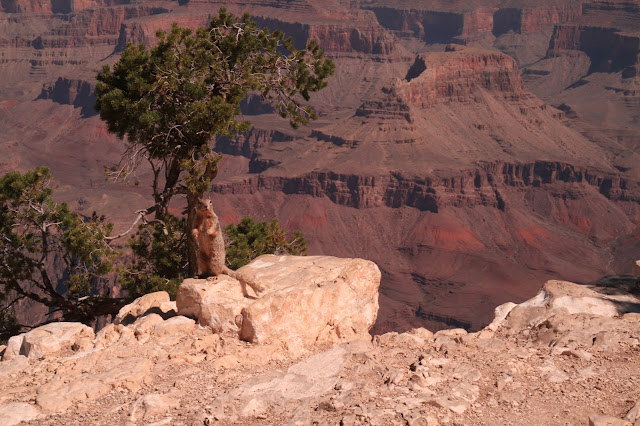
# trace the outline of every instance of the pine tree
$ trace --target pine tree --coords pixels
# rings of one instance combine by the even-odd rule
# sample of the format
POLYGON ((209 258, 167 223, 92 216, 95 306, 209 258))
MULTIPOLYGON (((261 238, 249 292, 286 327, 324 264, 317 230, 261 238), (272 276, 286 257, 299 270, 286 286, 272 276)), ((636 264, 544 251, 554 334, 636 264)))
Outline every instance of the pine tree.
MULTIPOLYGON (((158 44, 149 50, 143 45, 129 45, 112 68, 106 65, 97 78, 96 107, 109 130, 122 138, 126 138, 127 150, 119 165, 109 171, 114 179, 126 180, 142 162, 148 162, 153 173, 152 189, 155 204, 139 213, 138 218, 153 213, 159 223, 169 220, 168 206, 173 196, 179 194, 186 197, 188 206, 185 226, 189 229, 194 220, 196 200, 209 190, 221 156, 211 149, 216 136, 246 131, 251 123, 240 118, 239 104, 251 92, 258 92, 264 101, 273 105, 282 117, 288 119, 293 127, 306 124, 317 116, 310 107, 301 104, 310 99, 310 94, 326 86, 326 80, 334 71, 334 64, 323 56, 322 50, 312 40, 303 51, 295 49, 291 38, 285 38, 282 32, 259 28, 246 14, 237 19, 222 8, 208 27, 194 31, 174 25, 169 33, 158 31, 158 44)), ((196 274, 196 244, 186 231, 190 275, 196 274)))
POLYGON ((257 222, 249 217, 244 217, 238 225, 229 225, 223 229, 227 235, 229 240, 229 244, 227 248, 227 261, 231 269, 236 269, 245 265, 255 258, 263 254, 280 254, 306 255, 307 251, 305 237, 298 231, 294 231, 292 240, 288 238, 285 232, 280 226, 275 218, 270 223, 266 222, 257 222))
POLYGON ((12 309, 20 300, 29 299, 49 308, 49 314, 59 313, 58 317, 63 320, 89 323, 98 316, 117 312, 125 303, 125 299, 100 296, 97 290, 109 281, 118 253, 109 247, 108 240, 112 227, 103 218, 96 215, 86 218, 70 211, 67 205, 54 202, 52 198, 52 176, 47 168, 40 167, 24 173, 10 172, 0 179, 0 340, 25 329, 15 321, 12 309))

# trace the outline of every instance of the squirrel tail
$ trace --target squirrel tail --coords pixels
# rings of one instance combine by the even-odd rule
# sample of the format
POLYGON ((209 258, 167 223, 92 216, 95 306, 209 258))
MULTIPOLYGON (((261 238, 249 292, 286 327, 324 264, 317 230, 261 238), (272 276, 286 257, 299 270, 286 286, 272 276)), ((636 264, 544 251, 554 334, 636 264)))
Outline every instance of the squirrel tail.
POLYGON ((225 265, 223 273, 241 282, 242 285, 249 285, 254 291, 257 294, 264 292, 264 288, 255 282, 246 279, 236 272, 232 270, 225 265))

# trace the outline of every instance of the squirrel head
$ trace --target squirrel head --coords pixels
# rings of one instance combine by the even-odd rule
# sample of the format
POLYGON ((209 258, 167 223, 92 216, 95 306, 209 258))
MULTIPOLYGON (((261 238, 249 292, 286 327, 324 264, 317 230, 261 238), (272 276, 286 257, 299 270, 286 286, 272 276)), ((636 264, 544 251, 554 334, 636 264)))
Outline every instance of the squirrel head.
POLYGON ((213 214, 213 210, 212 201, 209 199, 203 199, 199 198, 197 201, 196 206, 196 210, 198 214, 207 214, 207 216, 212 216, 213 214))

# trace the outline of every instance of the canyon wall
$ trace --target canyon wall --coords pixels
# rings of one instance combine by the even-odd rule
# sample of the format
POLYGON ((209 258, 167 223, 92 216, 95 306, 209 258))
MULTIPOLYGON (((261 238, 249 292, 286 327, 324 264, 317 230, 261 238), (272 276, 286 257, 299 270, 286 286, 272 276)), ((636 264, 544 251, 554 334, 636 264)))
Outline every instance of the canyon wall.
POLYGON ((276 216, 287 229, 302 229, 312 253, 374 259, 382 267, 381 310, 376 332, 426 325, 433 329, 455 326, 477 330, 489 321, 496 304, 531 297, 544 279, 560 277, 585 282, 622 269, 640 250, 638 91, 638 2, 528 1, 444 1, 380 0, 363 2, 250 0, 234 2, 152 0, 143 4, 115 0, 73 1, 2 0, 0 14, 0 122, 0 172, 49 165, 60 183, 59 198, 86 215, 95 210, 114 218, 117 229, 128 227, 136 209, 149 206, 148 173, 140 171, 140 186, 123 186, 104 182, 103 167, 118 162, 124 144, 108 132, 92 109, 95 75, 103 64, 113 64, 128 42, 154 44, 156 29, 168 30, 172 22, 191 27, 204 26, 222 5, 236 14, 248 9, 261 27, 280 28, 300 47, 315 39, 338 66, 327 88, 311 97, 320 118, 305 129, 292 130, 253 94, 241 107, 253 126, 249 133, 217 139, 215 149, 226 154, 211 193, 221 220, 231 224, 247 214, 265 221, 276 216), (442 46, 454 42, 472 47, 442 46))
POLYGON ((447 11, 437 6, 430 10, 428 4, 421 5, 420 9, 402 9, 391 6, 369 6, 382 26, 403 35, 421 38, 428 43, 448 43, 452 42, 465 43, 486 37, 490 35, 499 36, 510 31, 523 34, 537 32, 557 24, 569 22, 582 14, 582 5, 579 1, 570 3, 562 6, 550 6, 543 4, 531 7, 479 7, 467 10, 455 11, 447 11))

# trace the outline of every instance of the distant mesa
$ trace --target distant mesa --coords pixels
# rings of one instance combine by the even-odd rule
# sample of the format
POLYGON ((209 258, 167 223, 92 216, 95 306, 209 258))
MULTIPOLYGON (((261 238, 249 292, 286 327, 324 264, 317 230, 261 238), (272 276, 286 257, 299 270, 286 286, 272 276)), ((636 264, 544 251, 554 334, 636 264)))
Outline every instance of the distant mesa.
POLYGON ((59 77, 54 84, 44 84, 41 92, 37 99, 51 100, 59 104, 72 105, 77 108, 81 108, 81 112, 83 116, 90 116, 98 114, 94 108, 95 100, 94 85, 87 81, 74 79, 70 79, 59 77))
POLYGON ((451 44, 446 47, 445 52, 437 52, 418 55, 406 76, 406 82, 400 82, 396 84, 395 89, 400 98, 408 103, 425 107, 438 101, 445 100, 463 102, 469 102, 476 89, 482 88, 511 100, 517 100, 525 95, 525 90, 516 62, 508 55, 492 50, 485 50, 451 44))
POLYGON ((452 102, 467 103, 476 100, 475 93, 482 88, 492 95, 511 101, 527 100, 533 97, 525 88, 516 62, 512 57, 497 51, 474 48, 449 43, 444 52, 423 53, 417 56, 403 80, 399 80, 378 99, 365 101, 356 112, 355 116, 383 116, 403 118, 409 123, 413 122, 411 108, 429 108, 443 102, 452 102))

